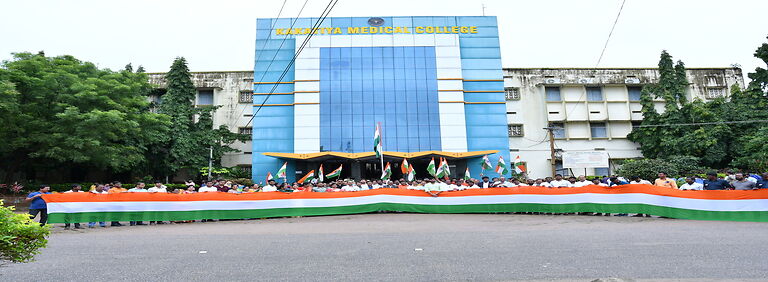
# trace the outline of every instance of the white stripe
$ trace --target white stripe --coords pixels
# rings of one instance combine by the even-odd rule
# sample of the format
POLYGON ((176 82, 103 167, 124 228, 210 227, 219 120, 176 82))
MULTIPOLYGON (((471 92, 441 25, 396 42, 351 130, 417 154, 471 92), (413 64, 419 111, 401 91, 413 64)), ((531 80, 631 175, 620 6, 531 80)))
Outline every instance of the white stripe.
POLYGON ((324 199, 290 199, 239 201, 164 201, 112 202, 82 202, 48 203, 48 213, 105 212, 148 211, 185 211, 208 210, 240 210, 259 209, 333 207, 383 203, 433 205, 509 204, 520 203, 545 204, 564 204, 587 203, 612 204, 645 204, 665 207, 711 211, 768 211, 768 199, 732 200, 714 200, 682 198, 635 193, 631 194, 605 194, 584 193, 580 194, 556 195, 502 195, 480 196, 446 197, 426 197, 391 195, 379 195, 324 199))

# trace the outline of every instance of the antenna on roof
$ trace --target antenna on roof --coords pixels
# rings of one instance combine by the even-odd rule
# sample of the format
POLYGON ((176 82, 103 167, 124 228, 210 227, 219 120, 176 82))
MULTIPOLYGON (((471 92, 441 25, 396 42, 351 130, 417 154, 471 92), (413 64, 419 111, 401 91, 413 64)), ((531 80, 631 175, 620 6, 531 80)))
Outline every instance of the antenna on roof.
POLYGON ((483 3, 482 6, 482 15, 485 16, 486 5, 483 3))

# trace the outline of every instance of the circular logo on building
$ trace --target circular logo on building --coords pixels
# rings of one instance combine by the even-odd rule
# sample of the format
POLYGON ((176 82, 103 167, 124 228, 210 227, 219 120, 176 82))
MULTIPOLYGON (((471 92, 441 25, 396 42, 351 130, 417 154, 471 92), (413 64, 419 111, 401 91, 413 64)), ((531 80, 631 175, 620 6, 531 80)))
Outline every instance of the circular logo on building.
POLYGON ((384 19, 377 17, 373 17, 368 19, 368 24, 372 26, 380 26, 384 24, 384 19))

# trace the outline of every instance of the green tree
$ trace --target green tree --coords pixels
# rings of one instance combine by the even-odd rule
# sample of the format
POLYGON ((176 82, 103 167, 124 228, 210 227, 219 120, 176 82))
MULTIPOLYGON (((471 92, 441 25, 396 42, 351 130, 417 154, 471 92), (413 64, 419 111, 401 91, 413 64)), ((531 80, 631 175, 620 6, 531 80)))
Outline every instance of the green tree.
POLYGON ((50 225, 42 226, 30 219, 27 214, 16 214, 13 207, 4 207, 0 199, 0 261, 21 262, 28 262, 33 260, 35 255, 39 253, 39 249, 43 248, 47 245, 47 241, 46 237, 50 234, 50 225))
POLYGON ((71 56, 45 57, 44 54, 17 53, 12 60, 3 62, 0 72, 0 106, 3 110, 0 118, 4 124, 0 132, 4 145, 0 147, 0 162, 6 173, 6 183, 18 171, 33 171, 42 169, 79 166, 93 169, 126 172, 136 168, 144 162, 147 148, 158 144, 166 138, 169 121, 166 116, 149 112, 145 92, 149 87, 147 75, 135 73, 125 70, 117 72, 106 69, 100 69, 90 62, 83 62, 71 56))
MULTIPOLYGON (((633 130, 628 136, 630 140, 639 143, 644 156, 651 159, 664 158, 671 156, 693 156, 700 160, 702 165, 717 168, 723 168, 731 165, 741 168, 753 170, 764 168, 764 164, 753 161, 766 151, 762 145, 768 143, 768 138, 761 129, 766 127, 766 123, 740 122, 745 121, 768 119, 768 101, 765 94, 766 85, 768 85, 768 73, 760 67, 748 76, 753 79, 749 87, 743 90, 735 86, 728 98, 720 98, 706 102, 696 99, 690 102, 686 97, 688 82, 685 75, 685 68, 682 62, 673 65, 671 56, 665 50, 661 55, 659 66, 659 83, 645 86, 642 92, 640 101, 644 118, 640 127, 633 130), (663 98, 665 112, 657 113, 653 99, 663 98), (690 125, 697 123, 712 123, 703 125, 690 125)), ((754 55, 768 62, 768 44, 763 44, 754 55)))
POLYGON ((209 152, 212 148, 214 165, 220 165, 221 158, 225 153, 238 151, 228 146, 237 141, 246 141, 248 136, 231 132, 225 124, 214 129, 212 117, 218 106, 195 106, 194 103, 197 92, 191 79, 186 60, 180 57, 175 59, 165 78, 167 82, 167 91, 163 96, 162 102, 159 106, 159 112, 170 117, 171 121, 169 141, 163 150, 158 149, 160 154, 164 154, 162 165, 166 173, 172 174, 181 169, 195 169, 208 165, 209 152))

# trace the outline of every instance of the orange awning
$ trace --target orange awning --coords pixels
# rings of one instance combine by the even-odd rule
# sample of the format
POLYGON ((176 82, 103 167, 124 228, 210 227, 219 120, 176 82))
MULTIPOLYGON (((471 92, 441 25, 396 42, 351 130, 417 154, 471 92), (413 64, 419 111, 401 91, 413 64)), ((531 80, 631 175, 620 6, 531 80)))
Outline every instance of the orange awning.
MULTIPOLYGON (((315 160, 336 158, 353 159, 357 160, 362 159, 375 158, 375 153, 373 152, 352 153, 338 152, 317 152, 300 154, 298 153, 287 153, 267 152, 262 155, 285 159, 310 160, 315 160)), ((459 159, 475 157, 484 155, 497 153, 499 150, 487 150, 483 151, 463 152, 426 151, 418 152, 397 152, 383 151, 384 157, 405 158, 414 158, 436 156, 445 157, 449 159, 459 159)))

